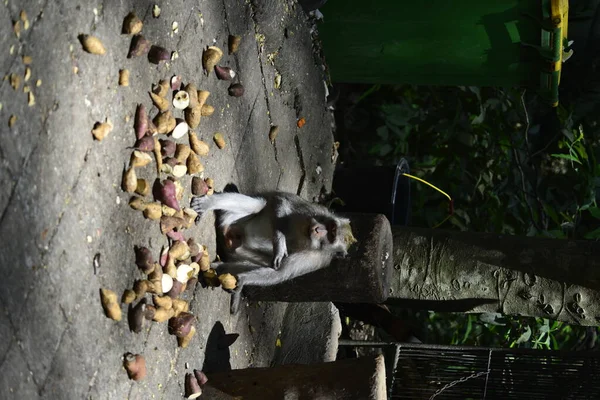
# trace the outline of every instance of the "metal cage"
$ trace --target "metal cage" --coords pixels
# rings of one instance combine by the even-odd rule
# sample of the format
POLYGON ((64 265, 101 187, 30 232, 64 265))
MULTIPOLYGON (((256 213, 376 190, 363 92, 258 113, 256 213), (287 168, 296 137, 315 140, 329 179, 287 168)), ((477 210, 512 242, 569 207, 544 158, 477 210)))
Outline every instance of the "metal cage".
POLYGON ((360 347, 380 347, 385 355, 389 399, 525 399, 529 400, 546 399, 600 399, 600 352, 517 349, 492 348, 463 346, 449 346, 403 343, 370 342, 346 340, 340 340, 340 345, 360 347))

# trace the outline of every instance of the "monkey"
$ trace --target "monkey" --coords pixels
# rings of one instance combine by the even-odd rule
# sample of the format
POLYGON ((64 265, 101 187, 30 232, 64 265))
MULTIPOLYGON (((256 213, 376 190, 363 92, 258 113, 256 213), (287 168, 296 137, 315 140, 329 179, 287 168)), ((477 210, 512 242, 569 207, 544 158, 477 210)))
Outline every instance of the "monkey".
POLYGON ((344 229, 338 231, 338 227, 349 226, 350 220, 336 216, 324 207, 307 201, 298 196, 282 192, 274 192, 258 197, 252 197, 236 193, 226 193, 194 198, 191 205, 200 216, 209 210, 221 210, 219 226, 223 231, 230 258, 246 260, 252 258, 256 263, 266 266, 265 254, 272 254, 272 268, 278 269, 284 257, 288 255, 288 246, 292 252, 309 249, 328 249, 345 256, 347 247, 343 240, 344 229))
POLYGON ((191 207, 201 216, 209 210, 219 211, 217 225, 224 238, 224 262, 212 263, 218 274, 229 272, 237 276, 237 285, 232 294, 230 313, 234 314, 238 311, 242 288, 246 285, 253 286, 268 286, 277 284, 328 266, 334 258, 346 257, 349 246, 355 241, 348 219, 337 216, 324 207, 307 201, 296 195, 283 192, 272 192, 253 197, 237 193, 223 193, 192 198, 191 207))

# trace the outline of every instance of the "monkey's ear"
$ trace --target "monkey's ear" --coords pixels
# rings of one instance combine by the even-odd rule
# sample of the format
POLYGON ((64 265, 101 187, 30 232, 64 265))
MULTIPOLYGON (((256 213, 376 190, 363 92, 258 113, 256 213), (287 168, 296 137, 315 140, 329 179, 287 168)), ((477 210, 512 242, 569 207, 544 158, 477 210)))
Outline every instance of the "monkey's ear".
POLYGON ((352 229, 350 225, 350 220, 346 218, 340 218, 339 221, 341 225, 341 230, 343 233, 343 239, 347 247, 351 246, 353 243, 357 242, 357 241, 353 234, 352 229))

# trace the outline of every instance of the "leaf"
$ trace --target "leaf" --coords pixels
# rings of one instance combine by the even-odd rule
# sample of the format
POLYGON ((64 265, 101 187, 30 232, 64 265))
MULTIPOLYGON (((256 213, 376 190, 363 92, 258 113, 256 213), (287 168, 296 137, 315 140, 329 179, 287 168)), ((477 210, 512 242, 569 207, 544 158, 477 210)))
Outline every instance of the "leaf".
POLYGON ((505 326, 506 324, 498 320, 503 317, 501 313, 483 313, 481 314, 480 315, 480 320, 484 323, 497 326, 505 326))
POLYGON ((378 144, 376 144, 369 148, 368 153, 372 155, 375 155, 379 153, 379 150, 381 146, 378 144))
POLYGON ((418 114, 404 103, 399 104, 385 104, 380 107, 383 113, 384 120, 388 126, 393 125, 399 126, 403 126, 407 124, 411 118, 412 118, 418 114))
POLYGON ((500 99, 496 98, 489 98, 485 103, 486 108, 489 109, 494 109, 498 108, 502 105, 502 101, 500 99))
MULTIPOLYGON (((542 334, 549 332, 550 328, 548 319, 544 318, 543 321, 543 322, 538 328, 539 332, 542 334)), ((541 337, 543 335, 540 335, 540 339, 541 337)))
POLYGON ((593 200, 591 200, 576 209, 579 211, 585 211, 589 209, 591 205, 593 200))
POLYGON ((552 221, 558 225, 561 223, 561 222, 558 215, 554 209, 553 207, 546 203, 543 203, 543 208, 545 213, 549 216, 552 221))
POLYGON ((600 228, 598 228, 593 231, 589 232, 586 234, 584 236, 585 239, 600 239, 600 228))
POLYGON ((576 162, 580 164, 582 164, 579 160, 579 159, 574 156, 570 154, 559 154, 555 153, 550 155, 552 156, 552 157, 565 159, 576 162))
POLYGON ((576 141, 579 141, 584 139, 584 135, 583 126, 580 124, 578 127, 577 131, 578 133, 576 141))
POLYGON ((578 154, 580 159, 587 160, 588 158, 588 156, 585 147, 579 144, 573 147, 578 154))
POLYGON ((467 225, 470 224, 471 219, 465 210, 456 208, 455 210, 454 208, 454 214, 460 217, 464 220, 467 225))
POLYGON ((465 330, 461 343, 462 344, 463 344, 467 341, 470 334, 472 330, 472 320, 469 315, 466 329, 465 330))
POLYGON ((390 124, 386 127, 395 135, 393 136, 402 137, 403 135, 403 130, 398 126, 391 124, 390 124))
POLYGON ((376 133, 378 137, 385 141, 388 140, 389 133, 388 129, 385 125, 378 128, 377 127, 376 133))
POLYGON ((550 237, 558 239, 565 239, 566 237, 565 233, 561 230, 555 229, 557 230, 553 230, 547 231, 547 233, 550 237))
POLYGON ((479 194, 483 195, 486 189, 486 186, 483 184, 479 184, 478 186, 477 184, 477 190, 481 193, 479 194))
POLYGON ((479 125, 483 123, 485 119, 486 115, 486 109, 483 107, 481 107, 480 110, 480 114, 471 121, 471 124, 474 125, 479 125))
MULTIPOLYGON (((476 95, 476 96, 480 101, 481 99, 480 88, 476 86, 469 86, 465 89, 467 89, 476 95)), ((464 89, 464 88, 462 89, 463 91, 464 89)))
POLYGON ((566 129, 562 128, 564 129, 561 129, 561 133, 571 142, 573 142, 575 139, 575 135, 570 130, 566 129))
POLYGON ((588 210, 594 218, 599 219, 600 219, 600 208, 598 207, 589 207, 588 210))
POLYGON ((551 329, 552 332, 557 330, 561 328, 563 324, 561 321, 557 321, 555 320, 552 322, 551 329))
POLYGON ((527 327, 526 325, 525 330, 515 342, 515 344, 519 344, 528 342, 530 340, 532 332, 531 328, 528 325, 527 327))
POLYGON ((377 91, 381 88, 381 84, 375 84, 372 86, 363 93, 356 102, 356 104, 357 104, 366 98, 373 93, 377 91))
POLYGON ((467 229, 467 227, 457 218, 453 216, 449 220, 450 223, 456 226, 462 231, 466 231, 467 229))
POLYGON ((384 156, 388 154, 392 151, 392 146, 386 143, 384 144, 383 144, 379 150, 379 154, 380 156, 384 156))
POLYGON ((550 339, 552 344, 551 349, 554 350, 560 350, 561 348, 561 347, 558 343, 556 338, 554 335, 550 335, 550 339))
POLYGON ((574 220, 570 215, 566 213, 561 211, 560 214, 564 220, 562 224, 569 223, 574 224, 574 220))

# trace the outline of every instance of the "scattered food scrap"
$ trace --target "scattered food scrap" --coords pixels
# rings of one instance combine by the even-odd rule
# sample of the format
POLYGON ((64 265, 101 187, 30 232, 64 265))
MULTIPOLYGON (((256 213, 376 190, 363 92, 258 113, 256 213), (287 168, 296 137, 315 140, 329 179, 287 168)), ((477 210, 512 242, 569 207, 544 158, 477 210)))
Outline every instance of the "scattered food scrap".
POLYGON ((228 89, 228 94, 231 96, 235 97, 239 97, 243 95, 245 90, 243 85, 239 83, 236 83, 231 85, 228 89))
POLYGON ((101 123, 97 122, 92 130, 92 134, 95 139, 99 141, 101 141, 112 131, 113 127, 113 125, 110 120, 107 119, 106 122, 101 123))
POLYGON ((219 149, 223 149, 226 145, 224 138, 222 133, 218 132, 216 134, 215 132, 213 139, 215 143, 219 149))
POLYGON ((129 79, 130 75, 129 70, 125 69, 121 69, 120 71, 119 69, 119 78, 118 82, 119 86, 128 87, 129 85, 129 79))
POLYGON ((82 34, 78 37, 85 51, 91 54, 99 55, 103 55, 107 52, 102 42, 97 37, 85 34, 82 34))
POLYGON ((277 126, 272 126, 270 129, 269 134, 268 136, 271 143, 274 143, 276 138, 277 138, 279 131, 279 127, 277 126))
POLYGON ((228 40, 228 46, 229 54, 233 54, 237 52, 241 41, 241 36, 233 35, 229 35, 228 40))
POLYGON ((139 354, 126 353, 124 357, 124 366, 127 372, 130 379, 137 381, 144 379, 146 375, 146 365, 145 360, 143 356, 139 354))
POLYGON ((154 18, 158 18, 160 16, 161 12, 161 8, 157 5, 155 4, 152 9, 152 14, 154 18))
POLYGON ((122 32, 124 34, 136 35, 142 31, 143 26, 143 22, 138 18, 134 12, 130 12, 125 18, 123 23, 122 32))
POLYGON ((218 63, 222 57, 223 53, 221 49, 215 46, 210 46, 204 50, 202 57, 202 61, 204 70, 205 70, 207 75, 211 74, 210 73, 218 63))

